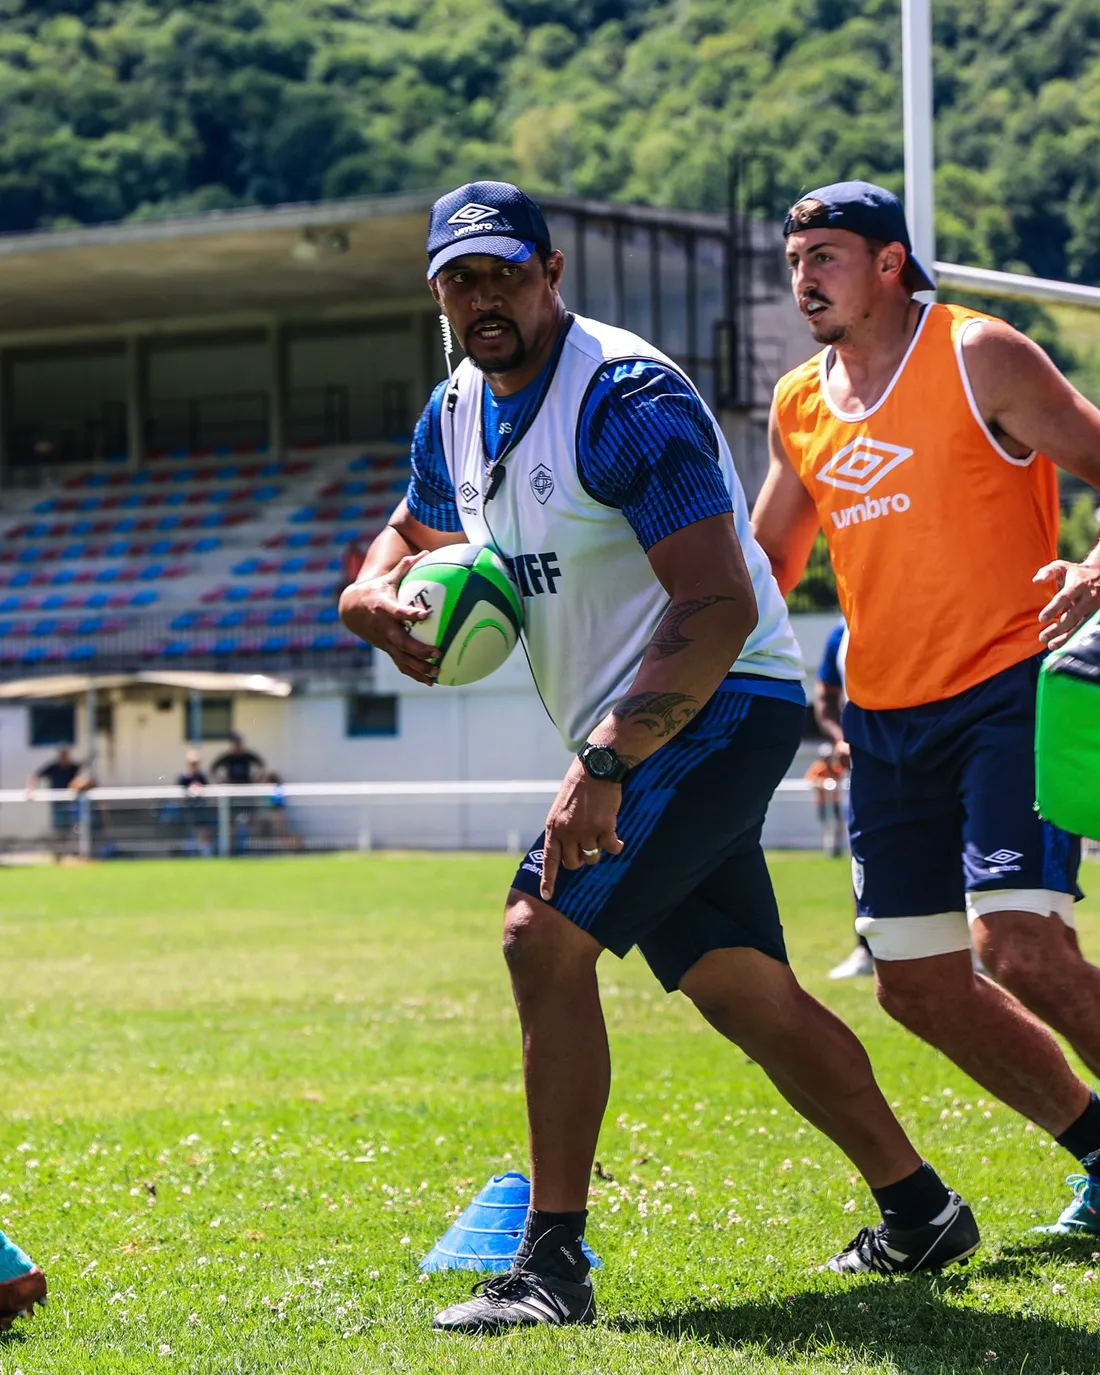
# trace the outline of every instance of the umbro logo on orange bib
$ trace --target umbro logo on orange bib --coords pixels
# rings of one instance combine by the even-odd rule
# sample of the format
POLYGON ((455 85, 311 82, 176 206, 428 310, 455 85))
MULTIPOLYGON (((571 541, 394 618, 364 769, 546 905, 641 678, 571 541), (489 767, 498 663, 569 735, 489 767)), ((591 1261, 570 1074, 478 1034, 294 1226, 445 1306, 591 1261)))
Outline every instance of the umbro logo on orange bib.
POLYGON ((829 460, 816 474, 817 479, 834 487, 864 495, 874 488, 884 477, 912 455, 915 450, 860 437, 848 444, 829 460))

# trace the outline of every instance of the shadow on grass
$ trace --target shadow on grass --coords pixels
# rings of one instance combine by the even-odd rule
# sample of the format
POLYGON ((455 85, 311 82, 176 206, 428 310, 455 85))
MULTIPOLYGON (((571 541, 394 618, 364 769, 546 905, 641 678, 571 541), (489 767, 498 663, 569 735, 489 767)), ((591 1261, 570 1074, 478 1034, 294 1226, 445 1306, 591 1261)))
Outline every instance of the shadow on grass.
MULTIPOLYGON (((972 1277, 1008 1278, 1033 1275, 1037 1267, 1055 1261, 1088 1264, 1100 1249, 1100 1235, 1054 1234, 1035 1238, 1027 1242, 1000 1247, 994 1257, 981 1257, 976 1272, 972 1277)), ((1095 1268, 1100 1269, 1100 1261, 1095 1268)))
POLYGON ((643 1331, 677 1340, 687 1337, 714 1347, 755 1347, 774 1359, 858 1359, 866 1363, 891 1362, 890 1368, 916 1375, 972 1375, 981 1369, 1026 1370, 1030 1375, 1095 1375, 1100 1368, 1100 1334, 1032 1314, 990 1312, 943 1302, 948 1293, 966 1286, 915 1278, 884 1285, 869 1284, 830 1293, 812 1292, 712 1306, 695 1305, 649 1317, 609 1319, 609 1325, 627 1333, 643 1331))

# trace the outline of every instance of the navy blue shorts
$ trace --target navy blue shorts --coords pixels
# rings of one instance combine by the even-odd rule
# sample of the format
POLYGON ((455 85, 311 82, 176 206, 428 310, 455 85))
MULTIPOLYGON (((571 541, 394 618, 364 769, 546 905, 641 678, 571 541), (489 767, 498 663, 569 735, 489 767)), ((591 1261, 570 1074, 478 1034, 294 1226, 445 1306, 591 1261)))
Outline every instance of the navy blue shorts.
MULTIPOLYGON (((744 689, 744 680, 727 680, 701 712, 676 736, 632 772, 625 781, 617 832, 626 847, 620 856, 604 855, 597 865, 559 872, 551 905, 621 958, 636 944, 667 992, 677 989, 684 974, 709 950, 749 946, 785 963, 787 959, 778 909, 759 839, 770 798, 792 762, 803 731, 806 710, 795 701, 744 689)), ((538 898, 544 839, 540 838, 521 863, 512 887, 538 898)))
POLYGON ((1080 896, 1076 881, 1080 857, 1080 841, 1039 818, 1035 805, 1034 733, 1038 658, 1017 665, 954 697, 922 706, 890 711, 867 711, 848 703, 842 722, 852 748, 850 837, 859 918, 922 916, 967 910, 967 896, 1006 890, 1037 890, 1080 896))

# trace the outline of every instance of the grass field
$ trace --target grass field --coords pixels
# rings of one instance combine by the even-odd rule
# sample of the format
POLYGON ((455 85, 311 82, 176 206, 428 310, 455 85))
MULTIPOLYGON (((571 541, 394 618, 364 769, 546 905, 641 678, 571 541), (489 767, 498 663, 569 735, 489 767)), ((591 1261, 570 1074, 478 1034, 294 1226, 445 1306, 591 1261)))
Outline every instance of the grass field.
MULTIPOLYGON (((0 1341, 1 1375, 124 1375, 129 1372, 580 1372, 907 1372, 1088 1372, 1100 1371, 1100 1244, 1028 1234, 1063 1206, 1070 1159, 878 1012, 868 981, 830 986, 823 971, 849 947, 846 864, 783 854, 773 862, 796 969, 865 1037, 885 1090, 927 1154, 976 1206, 986 1243, 975 1263, 939 1278, 843 1283, 816 1266, 874 1213, 869 1196, 844 1160, 785 1107, 756 1068, 704 1027, 682 998, 666 998, 637 958, 602 971, 616 1077, 599 1156, 606 1179, 594 1183, 589 1239, 606 1264, 597 1279, 601 1319, 593 1329, 520 1333, 494 1340, 434 1336, 431 1314, 467 1291, 470 1275, 418 1276, 417 1262, 489 1174, 526 1162, 517 1028, 498 947, 499 908, 511 867, 507 857, 383 856, 192 862, 1 872, 3 967, 1 1223, 49 1272, 50 1308, 0 1341)), ((1081 919, 1086 942, 1096 949, 1100 909, 1092 902, 1081 919)))

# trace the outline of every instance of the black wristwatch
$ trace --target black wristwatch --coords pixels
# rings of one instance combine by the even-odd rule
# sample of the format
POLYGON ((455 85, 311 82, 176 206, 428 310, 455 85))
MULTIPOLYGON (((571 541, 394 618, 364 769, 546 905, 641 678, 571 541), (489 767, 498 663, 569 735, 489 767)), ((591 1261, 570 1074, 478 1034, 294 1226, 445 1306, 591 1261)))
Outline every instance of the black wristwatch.
POLYGON ((629 773, 629 767, 612 747, 590 743, 585 744, 577 756, 588 775, 595 780, 621 784, 629 773))

